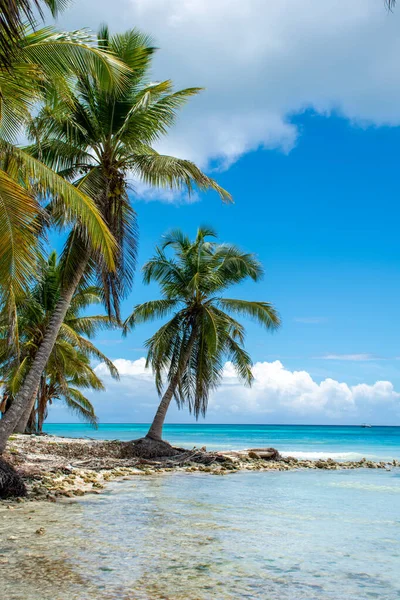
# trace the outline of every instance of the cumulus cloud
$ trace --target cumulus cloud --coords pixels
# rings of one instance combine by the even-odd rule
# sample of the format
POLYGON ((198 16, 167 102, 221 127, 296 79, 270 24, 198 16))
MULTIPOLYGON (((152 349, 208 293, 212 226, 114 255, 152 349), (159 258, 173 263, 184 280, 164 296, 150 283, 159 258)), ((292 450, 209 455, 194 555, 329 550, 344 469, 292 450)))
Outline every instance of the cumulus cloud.
POLYGON ((292 115, 310 108, 324 116, 336 111, 358 125, 398 125, 400 121, 400 106, 397 101, 400 91, 398 72, 400 10, 388 14, 382 0, 282 0, 217 0, 119 0, 113 3, 102 0, 86 0, 78 2, 62 16, 60 25, 66 28, 80 27, 84 24, 96 29, 101 21, 106 21, 114 31, 134 26, 152 34, 160 49, 155 62, 154 77, 159 78, 172 78, 178 86, 204 86, 207 90, 190 103, 174 131, 162 145, 160 149, 193 159, 203 166, 216 161, 223 167, 227 167, 245 153, 260 147, 275 148, 288 153, 298 140, 299 131, 291 122, 292 115))
MULTIPOLYGON (((378 381, 373 384, 352 385, 329 378, 318 382, 306 371, 289 371, 280 360, 272 362, 258 362, 253 366, 254 382, 252 388, 246 388, 238 382, 233 365, 229 361, 225 365, 222 385, 210 398, 207 422, 222 423, 353 423, 357 424, 366 420, 376 423, 392 423, 400 414, 400 395, 389 381, 378 381)), ((102 363, 95 368, 106 384, 108 392, 91 394, 101 422, 148 422, 152 419, 158 400, 151 371, 145 368, 145 358, 136 360, 118 359, 114 361, 122 379, 117 383, 109 377, 106 367, 102 363)), ((186 410, 180 411, 172 405, 169 416, 169 422, 187 422, 191 419, 186 410)), ((51 414, 52 420, 68 421, 67 414, 58 409, 51 414)))

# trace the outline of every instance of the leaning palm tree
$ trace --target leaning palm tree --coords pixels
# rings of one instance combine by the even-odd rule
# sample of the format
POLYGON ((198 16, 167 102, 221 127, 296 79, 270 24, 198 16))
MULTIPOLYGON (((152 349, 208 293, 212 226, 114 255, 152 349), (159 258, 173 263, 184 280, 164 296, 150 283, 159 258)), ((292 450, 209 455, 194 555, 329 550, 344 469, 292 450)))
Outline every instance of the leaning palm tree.
MULTIPOLYGON (((47 103, 32 122, 30 134, 35 142, 28 150, 35 160, 39 159, 75 185, 78 190, 94 198, 101 215, 117 242, 115 269, 111 269, 103 255, 93 250, 78 223, 71 233, 65 249, 66 267, 64 273, 65 287, 60 301, 55 308, 45 336, 16 401, 0 424, 0 453, 4 448, 7 438, 36 392, 43 369, 49 357, 70 300, 81 278, 97 275, 103 289, 104 299, 108 314, 120 319, 119 302, 131 290, 136 254, 136 215, 129 200, 128 191, 130 181, 136 179, 152 186, 191 191, 196 187, 201 190, 215 190, 223 200, 230 201, 230 195, 190 161, 160 154, 152 147, 174 123, 177 111, 192 96, 198 93, 198 87, 173 92, 171 80, 151 84, 149 72, 154 49, 148 37, 135 30, 110 37, 107 27, 99 33, 99 50, 109 52, 128 66, 128 86, 108 93, 90 73, 78 76, 74 89, 74 102, 66 102, 56 94, 49 94, 47 103)), ((65 216, 64 206, 56 198, 48 205, 48 211, 56 222, 62 222, 65 216)))
MULTIPOLYGON (((82 71, 110 95, 128 84, 125 76, 130 69, 110 53, 88 42, 87 35, 80 32, 61 35, 47 28, 9 41, 11 50, 9 66, 0 65, 0 307, 7 307, 9 319, 10 343, 17 343, 14 338, 15 331, 16 299, 29 288, 38 258, 38 232, 51 215, 56 226, 70 226, 79 221, 81 239, 112 271, 115 267, 116 243, 93 199, 33 156, 15 146, 15 135, 28 119, 30 110, 43 98, 56 94, 67 103, 74 102, 70 87, 82 71), (40 199, 48 200, 49 195, 60 209, 57 217, 41 209, 40 199)), ((74 291, 83 273, 77 269, 73 277, 74 286, 64 289, 31 369, 12 407, 0 423, 0 453, 4 450, 7 439, 39 385, 40 375, 47 361, 74 291)), ((135 68, 141 68, 146 52, 137 50, 135 68)))
MULTIPOLYGON (((24 432, 28 424, 37 423, 36 429, 41 429, 48 404, 53 398, 62 397, 67 404, 78 411, 81 402, 81 413, 94 422, 94 414, 87 400, 77 388, 90 386, 94 389, 103 389, 102 384, 90 366, 90 358, 100 360, 108 367, 110 374, 116 379, 119 373, 113 364, 90 340, 100 329, 113 328, 117 324, 106 315, 88 315, 84 313, 90 305, 102 303, 101 290, 93 286, 86 286, 81 284, 74 294, 48 361, 42 373, 39 388, 17 426, 16 432, 24 432)), ((0 376, 3 386, 3 398, 7 398, 8 408, 17 394, 32 363, 45 333, 47 324, 62 291, 63 263, 58 261, 56 253, 52 251, 47 260, 43 260, 38 281, 26 296, 19 298, 17 305, 18 346, 8 344, 9 335, 6 309, 0 313, 0 376)))
POLYGON ((153 257, 143 266, 144 283, 156 282, 160 285, 162 298, 137 305, 125 323, 125 330, 151 320, 173 315, 146 343, 148 349, 147 366, 153 369, 158 393, 162 398, 146 438, 140 441, 140 453, 148 455, 166 454, 172 449, 162 441, 162 430, 168 409, 174 397, 180 407, 187 405, 196 418, 206 413, 209 395, 221 382, 225 360, 232 361, 240 381, 249 386, 253 380, 251 358, 244 348, 244 327, 233 315, 241 315, 252 318, 270 331, 277 329, 281 322, 274 307, 268 302, 231 299, 222 296, 226 289, 248 278, 258 282, 263 273, 262 266, 253 254, 245 253, 233 245, 221 244, 206 239, 217 237, 212 229, 203 227, 198 230, 196 238, 192 241, 178 229, 167 235, 153 257), (174 251, 172 256, 167 255, 168 247, 174 251))

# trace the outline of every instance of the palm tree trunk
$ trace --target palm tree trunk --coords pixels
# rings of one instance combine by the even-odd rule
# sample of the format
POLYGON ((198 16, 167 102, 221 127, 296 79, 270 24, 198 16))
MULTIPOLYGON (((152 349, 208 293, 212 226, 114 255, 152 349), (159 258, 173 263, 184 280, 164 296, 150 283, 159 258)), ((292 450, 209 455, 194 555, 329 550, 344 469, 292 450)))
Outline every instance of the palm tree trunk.
POLYGON ((30 401, 27 405, 20 418, 15 428, 14 429, 14 433, 25 433, 31 414, 34 409, 34 405, 37 397, 37 391, 35 391, 30 401))
POLYGON ((80 263, 77 267, 74 275, 69 283, 63 291, 50 319, 42 341, 22 386, 10 408, 0 422, 0 455, 4 452, 9 435, 10 436, 21 417, 32 401, 33 392, 37 391, 42 373, 46 366, 74 293, 87 266, 90 254, 88 250, 83 255, 80 263))
POLYGON ((181 376, 188 363, 195 340, 196 336, 196 330, 193 328, 191 333, 181 366, 178 373, 173 377, 159 405, 155 416, 147 434, 145 437, 157 441, 162 441, 162 431, 167 412, 177 386, 181 376))
POLYGON ((169 406, 173 397, 173 395, 178 383, 178 378, 174 378, 169 385, 159 405, 155 416, 147 434, 146 433, 146 438, 149 438, 153 440, 160 441, 162 440, 162 432, 163 426, 169 406))
POLYGON ((46 383, 43 377, 41 382, 40 391, 38 399, 38 409, 37 428, 38 432, 42 434, 43 425, 45 418, 46 408, 47 406, 46 383))
POLYGON ((32 434, 37 433, 36 416, 36 410, 35 406, 34 406, 29 416, 29 418, 25 429, 25 433, 32 434))

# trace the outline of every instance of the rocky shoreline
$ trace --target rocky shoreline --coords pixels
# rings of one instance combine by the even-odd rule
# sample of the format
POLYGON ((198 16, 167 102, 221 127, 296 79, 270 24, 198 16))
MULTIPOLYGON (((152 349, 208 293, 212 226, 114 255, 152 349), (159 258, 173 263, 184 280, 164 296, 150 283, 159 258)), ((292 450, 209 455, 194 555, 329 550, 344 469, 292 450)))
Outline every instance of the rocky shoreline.
POLYGON ((17 499, 18 502, 33 500, 44 500, 53 502, 65 498, 73 498, 89 493, 99 494, 110 480, 131 478, 135 476, 154 475, 172 472, 205 472, 214 475, 222 475, 243 470, 260 471, 285 471, 299 469, 316 469, 331 470, 364 468, 375 469, 389 469, 400 466, 400 461, 378 462, 367 460, 339 462, 329 458, 325 460, 309 460, 290 457, 281 457, 275 449, 269 448, 219 452, 207 452, 205 448, 188 450, 183 449, 175 456, 148 460, 134 456, 132 442, 110 441, 43 436, 14 435, 10 438, 4 458, 14 466, 25 482, 28 492, 27 497, 17 499))

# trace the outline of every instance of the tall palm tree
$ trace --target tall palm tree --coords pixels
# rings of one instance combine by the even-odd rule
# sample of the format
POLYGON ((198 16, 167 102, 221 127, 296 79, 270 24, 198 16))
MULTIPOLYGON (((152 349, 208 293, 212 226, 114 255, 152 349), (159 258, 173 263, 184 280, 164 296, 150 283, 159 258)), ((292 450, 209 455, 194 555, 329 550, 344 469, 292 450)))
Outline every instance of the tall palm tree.
MULTIPOLYGON (((136 255, 136 216, 128 197, 129 185, 137 180, 152 186, 180 189, 184 186, 191 192, 194 185, 202 189, 215 189, 224 200, 230 200, 230 195, 191 162, 157 153, 152 145, 165 135, 174 123, 177 111, 194 95, 199 92, 199 88, 190 88, 174 92, 171 81, 151 82, 149 73, 155 49, 148 37, 135 30, 111 36, 106 26, 98 34, 99 49, 108 51, 130 67, 129 85, 118 93, 111 95, 98 86, 91 76, 79 77, 74 104, 65 103, 54 95, 31 124, 30 136, 36 143, 27 150, 96 200, 104 219, 118 243, 117 268, 113 273, 101 258, 92 266, 103 286, 108 313, 120 318, 119 303, 131 287, 136 255), (146 56, 141 68, 137 68, 138 56, 142 56, 144 48, 146 56)), ((72 265, 75 270, 74 250, 78 254, 77 261, 81 263, 81 250, 80 232, 77 228, 72 234, 68 248, 72 265)), ((59 210, 56 202, 51 207, 57 215, 59 210)))
MULTIPOLYGON (((0 65, 0 305, 8 307, 10 340, 15 332, 16 298, 29 288, 38 258, 38 232, 51 213, 42 209, 39 200, 51 197, 58 206, 59 214, 51 216, 55 225, 70 225, 79 220, 80 236, 89 251, 96 253, 112 272, 115 267, 116 243, 93 199, 33 156, 15 146, 13 136, 28 118, 30 109, 46 96, 56 94, 66 102, 73 102, 70 87, 82 71, 108 93, 119 92, 128 82, 126 76, 129 68, 107 51, 91 44, 83 33, 59 34, 47 28, 27 35, 21 39, 9 41, 12 47, 10 66, 0 65)), ((25 382, 12 407, 0 423, 0 454, 4 449, 7 439, 39 385, 40 375, 48 359, 75 288, 84 272, 77 269, 73 276, 74 286, 64 290, 25 382)), ((135 68, 141 68, 146 52, 137 50, 135 68)))
MULTIPOLYGON (((136 256, 136 215, 129 201, 128 192, 130 179, 140 180, 149 185, 179 190, 185 188, 190 192, 196 187, 202 190, 215 190, 223 200, 230 201, 230 195, 190 161, 160 154, 151 146, 173 126, 178 109, 192 96, 198 93, 198 87, 173 92, 171 80, 151 84, 149 75, 154 48, 148 37, 135 30, 112 36, 105 26, 99 33, 98 50, 107 51, 129 66, 128 86, 108 93, 90 73, 78 76, 73 103, 65 102, 55 94, 49 95, 47 103, 32 122, 29 134, 37 142, 28 149, 34 159, 39 159, 75 185, 77 189, 94 198, 104 220, 117 242, 116 269, 112 270, 100 254, 92 251, 78 224, 70 234, 65 253, 66 261, 64 294, 54 311, 47 332, 16 401, 0 424, 0 453, 5 444, 5 439, 37 390, 41 374, 50 354, 70 298, 83 275, 88 277, 96 274, 103 287, 104 300, 109 314, 120 318, 119 307, 120 299, 130 291, 136 256)), ((65 209, 55 198, 49 205, 48 210, 56 221, 63 220, 65 209)))
MULTIPOLYGON (((95 422, 94 412, 88 400, 84 397, 79 388, 91 387, 95 389, 104 389, 101 382, 90 366, 90 359, 94 358, 105 363, 113 377, 118 377, 118 372, 113 364, 90 340, 99 329, 115 327, 115 323, 108 316, 82 314, 89 305, 101 303, 102 297, 99 288, 81 285, 75 292, 47 364, 41 375, 41 380, 36 399, 36 408, 27 411, 16 430, 23 433, 29 420, 37 423, 40 431, 47 409, 47 405, 53 398, 62 397, 71 408, 80 409, 82 414, 91 421, 95 422)), ((60 296, 62 285, 62 263, 58 262, 56 253, 52 252, 47 260, 43 261, 38 281, 27 296, 19 298, 17 305, 18 333, 18 347, 8 344, 8 326, 6 310, 0 312, 0 377, 4 388, 3 398, 8 400, 8 405, 17 394, 35 356, 46 329, 48 321, 60 296)))
POLYGON ((248 278, 258 282, 263 273, 262 266, 253 254, 245 253, 233 245, 221 244, 206 239, 216 237, 215 232, 206 226, 198 229, 196 239, 192 241, 178 229, 167 235, 153 257, 143 267, 144 283, 156 282, 160 285, 162 298, 137 305, 125 324, 125 329, 156 319, 172 316, 146 343, 148 349, 147 364, 154 370, 157 389, 162 398, 146 438, 151 452, 152 442, 156 443, 156 452, 160 445, 163 425, 171 401, 174 396, 179 406, 187 405, 196 418, 201 414, 205 415, 210 391, 215 390, 221 381, 225 359, 231 360, 241 381, 248 385, 253 382, 251 357, 244 349, 244 326, 233 317, 238 314, 254 319, 268 330, 276 330, 280 324, 280 319, 274 307, 270 303, 226 298, 221 295, 227 288, 248 278), (173 256, 168 256, 166 252, 169 247, 173 250, 173 256))

